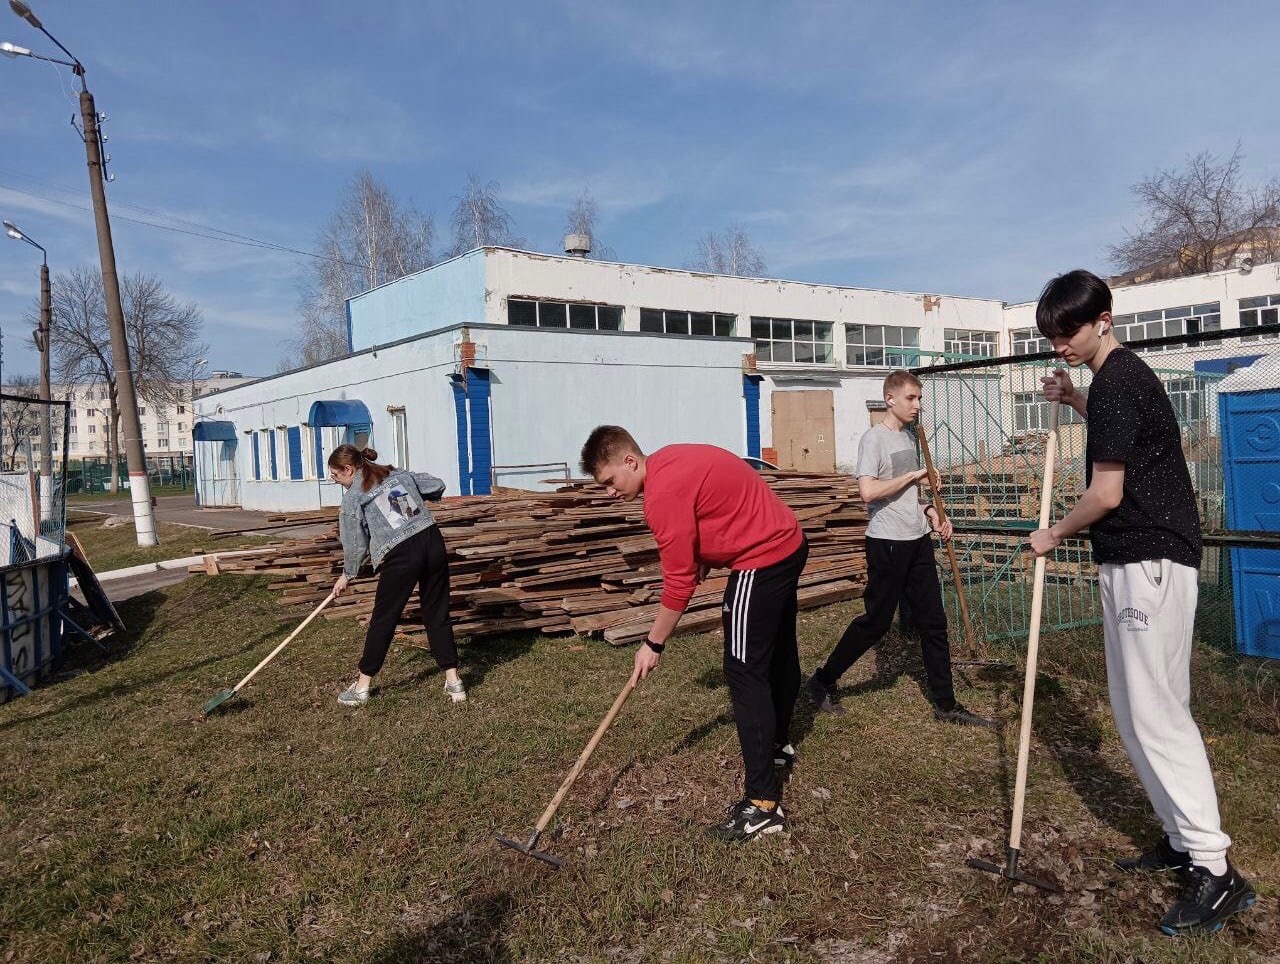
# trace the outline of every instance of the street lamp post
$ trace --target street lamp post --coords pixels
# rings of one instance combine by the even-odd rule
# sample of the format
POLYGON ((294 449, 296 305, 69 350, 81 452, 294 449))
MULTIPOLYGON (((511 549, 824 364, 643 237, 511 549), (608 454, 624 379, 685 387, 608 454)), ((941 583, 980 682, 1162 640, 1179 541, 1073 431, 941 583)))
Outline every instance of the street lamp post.
POLYGON ((200 497, 194 434, 195 422, 195 414, 196 380, 197 372, 208 365, 208 359, 202 358, 194 361, 192 366, 189 401, 189 423, 192 427, 192 445, 191 450, 193 491, 195 506, 200 507, 200 497))
POLYGON ((96 105, 85 81, 85 67, 45 27, 23 0, 8 0, 15 13, 51 40, 71 61, 66 61, 42 56, 10 43, 0 44, 0 52, 10 57, 26 56, 70 67, 81 82, 80 109, 100 258, 104 297, 110 332, 112 359, 116 377, 135 526, 138 546, 158 546, 158 539, 151 501, 133 373, 125 328, 105 191, 105 174, 96 105))
POLYGON ((3 221, 3 227, 10 238, 25 242, 41 252, 42 260, 40 271, 40 313, 38 326, 32 334, 40 355, 39 397, 43 403, 39 418, 39 433, 41 452, 39 477, 40 481, 39 498, 41 518, 50 518, 52 510, 51 400, 49 338, 52 318, 51 301, 51 290, 46 249, 22 231, 12 221, 3 221))

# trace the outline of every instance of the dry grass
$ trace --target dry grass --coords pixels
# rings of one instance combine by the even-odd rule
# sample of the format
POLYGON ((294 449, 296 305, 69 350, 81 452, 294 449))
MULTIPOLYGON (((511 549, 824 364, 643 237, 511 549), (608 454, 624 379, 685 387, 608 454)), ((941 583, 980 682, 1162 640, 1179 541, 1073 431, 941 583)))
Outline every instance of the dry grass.
MULTIPOLYGON (((112 661, 82 666, 0 712, 0 961, 226 960, 439 961, 954 961, 1265 961, 1280 955, 1273 904, 1280 871, 1277 682, 1273 675, 1211 649, 1196 653, 1197 707, 1212 753, 1236 860, 1259 885, 1260 905, 1215 938, 1172 941, 1153 926, 1172 890, 1160 881, 1119 877, 1108 861, 1145 843, 1157 831, 1109 720, 1099 646, 1087 632, 1045 638, 1024 847, 1027 869, 1063 879, 1065 895, 1045 896, 966 869, 965 856, 1003 852, 1020 679, 974 677, 962 700, 1007 722, 1001 734, 934 724, 917 684, 918 651, 893 636, 845 680, 847 715, 799 721, 800 763, 787 792, 793 832, 740 848, 715 844, 700 829, 740 792, 740 766, 713 636, 677 640, 659 672, 636 693, 569 799, 546 846, 570 861, 560 873, 493 845, 492 833, 526 834, 628 674, 631 654, 591 641, 524 636, 473 644, 463 652, 471 702, 449 706, 430 658, 408 646, 394 649, 369 707, 347 712, 334 699, 353 671, 360 631, 350 622, 316 623, 218 716, 201 719, 203 701, 238 678, 292 625, 258 580, 226 576, 187 582, 122 606, 132 636, 112 661)), ((828 648, 856 605, 802 614, 803 658, 809 669, 828 648)))

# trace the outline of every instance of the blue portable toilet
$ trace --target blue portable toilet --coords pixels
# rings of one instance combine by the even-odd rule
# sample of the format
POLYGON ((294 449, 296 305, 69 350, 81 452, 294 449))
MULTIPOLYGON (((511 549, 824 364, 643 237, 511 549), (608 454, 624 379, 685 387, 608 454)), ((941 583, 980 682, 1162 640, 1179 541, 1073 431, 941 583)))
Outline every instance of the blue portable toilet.
MULTIPOLYGON (((1226 493, 1226 522, 1231 529, 1280 532, 1280 354, 1261 357, 1252 364, 1227 376, 1219 385, 1219 408, 1226 493)), ((1280 658, 1280 549, 1236 549, 1230 549, 1238 652, 1248 655, 1280 658)))

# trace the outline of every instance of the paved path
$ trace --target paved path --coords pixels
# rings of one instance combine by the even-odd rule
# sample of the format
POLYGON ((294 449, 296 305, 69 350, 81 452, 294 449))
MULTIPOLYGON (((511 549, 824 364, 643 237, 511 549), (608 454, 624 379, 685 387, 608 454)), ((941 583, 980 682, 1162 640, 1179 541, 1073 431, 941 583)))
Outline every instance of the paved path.
MULTIPOLYGON (((267 525, 267 515, 278 514, 245 510, 237 508, 196 508, 192 495, 187 495, 157 497, 156 521, 211 529, 229 529, 267 525)), ((132 518, 132 502, 126 497, 118 499, 77 502, 73 500, 68 502, 68 510, 103 515, 121 515, 132 518)), ((271 537, 303 538, 327 533, 332 525, 328 523, 319 525, 311 523, 290 527, 266 530, 260 534, 271 537)))

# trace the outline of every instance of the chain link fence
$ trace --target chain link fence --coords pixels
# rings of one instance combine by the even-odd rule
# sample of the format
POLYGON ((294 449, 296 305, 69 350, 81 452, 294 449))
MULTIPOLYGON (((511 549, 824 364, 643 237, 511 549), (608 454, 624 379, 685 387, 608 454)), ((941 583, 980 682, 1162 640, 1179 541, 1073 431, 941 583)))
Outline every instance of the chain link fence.
MULTIPOLYGON (((988 642, 1025 639, 1028 634, 1034 560, 1026 546, 1027 534, 1037 527, 1050 409, 1041 392, 1041 377, 1065 368, 1076 386, 1087 390, 1093 378, 1089 368, 1067 369, 1043 339, 1023 342, 1014 356, 989 358, 922 352, 915 373, 923 383, 920 427, 925 432, 946 509, 957 530, 954 541, 961 581, 977 637, 988 642)), ((1202 560, 1198 633, 1203 641, 1226 650, 1236 648, 1229 545, 1280 546, 1280 533, 1271 540, 1227 530, 1218 386, 1227 375, 1263 355, 1280 353, 1280 324, 1249 329, 1130 341, 1163 382, 1182 431, 1184 454, 1197 497, 1206 545, 1202 560)), ((1095 566, 1087 539, 1075 538, 1066 542, 1047 559, 1043 617, 1045 629, 1065 629, 1100 623, 1101 613, 1095 566)), ((1085 492, 1085 424, 1074 410, 1064 405, 1059 410, 1058 457, 1050 516, 1060 520, 1085 492)), ((950 598, 957 588, 950 568, 943 566, 950 598)), ((963 626, 952 626, 953 638, 963 639, 963 626)))

